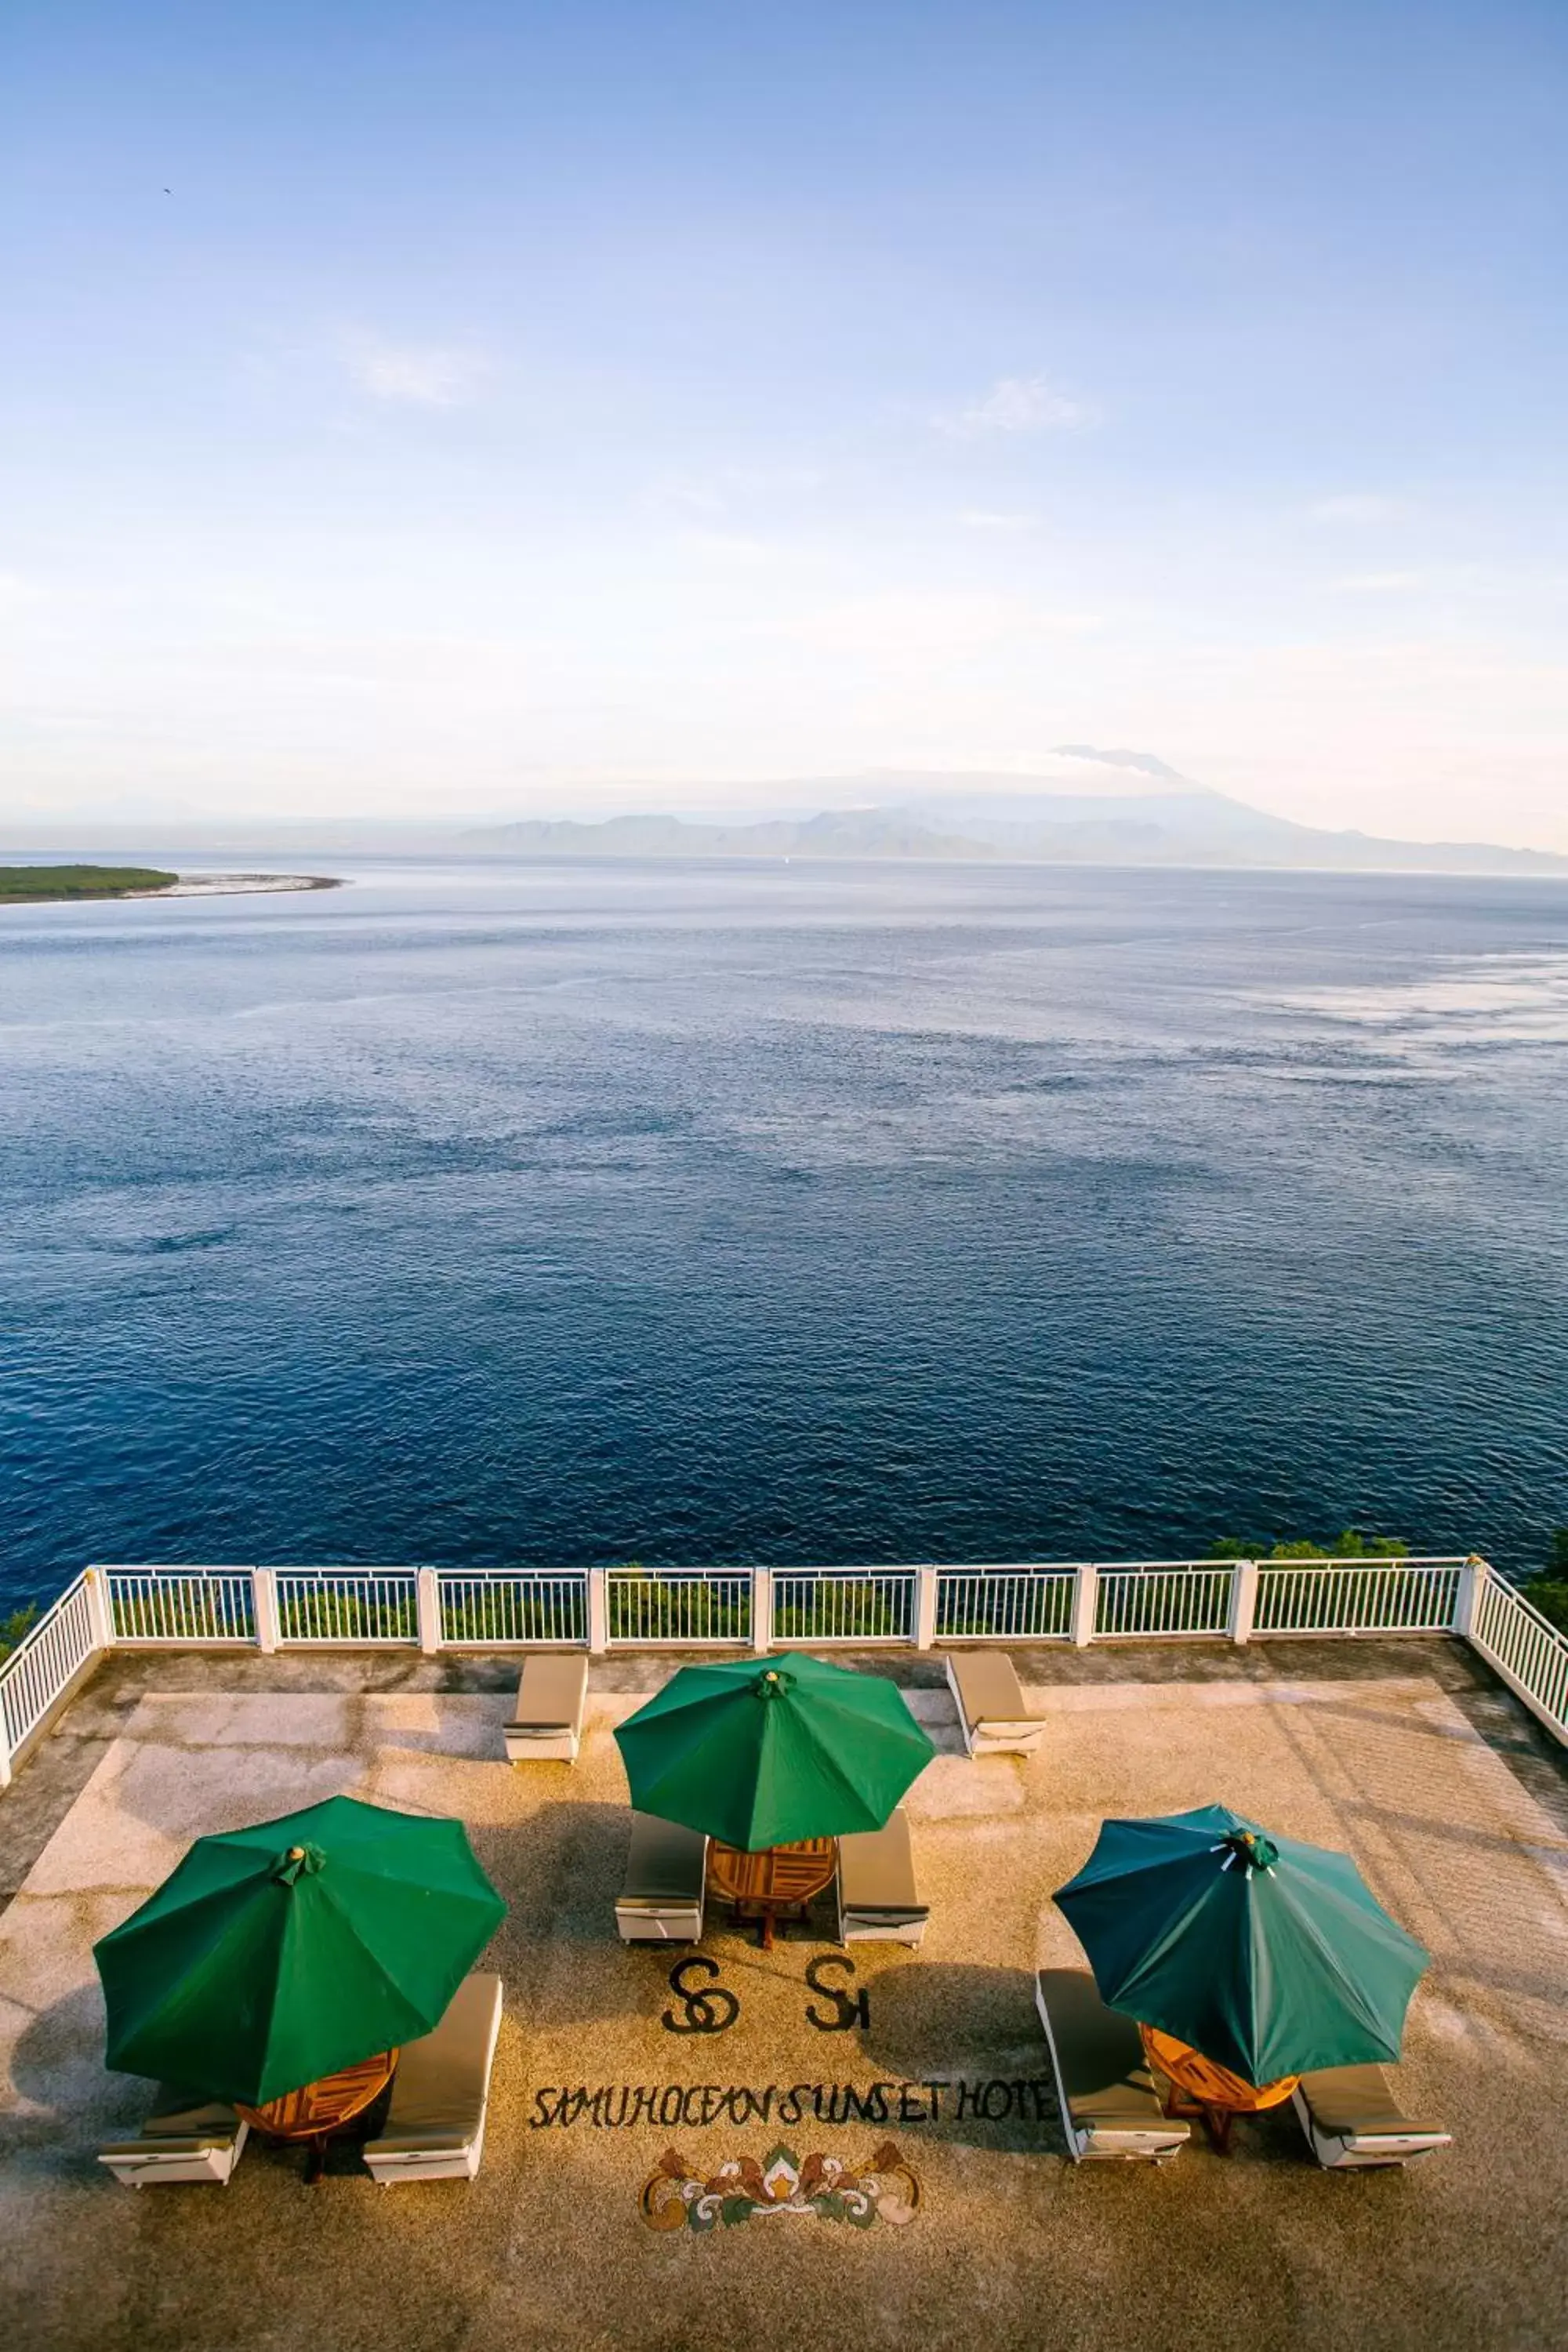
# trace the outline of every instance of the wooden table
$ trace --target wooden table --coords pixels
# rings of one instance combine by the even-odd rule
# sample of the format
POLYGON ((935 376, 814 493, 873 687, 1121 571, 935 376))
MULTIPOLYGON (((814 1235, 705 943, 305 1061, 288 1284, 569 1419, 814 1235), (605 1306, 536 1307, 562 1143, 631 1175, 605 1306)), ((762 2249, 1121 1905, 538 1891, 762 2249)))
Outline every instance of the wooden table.
POLYGON ((264 2135, 283 2142, 308 2142, 310 2150, 305 2178, 313 2186, 322 2178, 327 2140, 368 2108, 392 2078, 400 2053, 392 2048, 254 2108, 237 2102, 237 2112, 264 2135))
POLYGON ((1139 2025, 1148 2064, 1170 2083, 1172 2093, 1165 2110, 1173 2116, 1201 2118, 1215 2152, 1228 2154, 1231 2127, 1237 2114, 1260 2112, 1281 2103, 1294 2092, 1300 2078, 1292 2074, 1258 2087, 1198 2053, 1190 2045, 1147 2024, 1139 2025))
POLYGON ((773 1949, 775 1918, 786 1910, 803 1917, 811 1899, 832 1883, 837 1868, 837 1841, 820 1837, 750 1853, 712 1841, 708 1851, 708 1881, 710 1891, 733 1906, 740 1916, 754 1910, 761 1922, 763 1949, 773 1949))

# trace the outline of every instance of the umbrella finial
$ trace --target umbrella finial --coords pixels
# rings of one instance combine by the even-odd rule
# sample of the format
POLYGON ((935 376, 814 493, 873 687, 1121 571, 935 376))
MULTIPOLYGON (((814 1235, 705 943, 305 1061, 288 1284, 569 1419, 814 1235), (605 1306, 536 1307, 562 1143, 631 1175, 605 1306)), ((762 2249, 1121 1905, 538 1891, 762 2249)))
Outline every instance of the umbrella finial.
POLYGON ((763 1700, 773 1700, 783 1698, 795 1679, 791 1675, 771 1666, 761 1670, 753 1685, 756 1695, 763 1700))
POLYGON ((313 1875, 324 1868, 327 1857, 321 1848, 313 1844, 297 1844, 289 1848, 275 1863, 271 1874, 274 1879, 291 1886, 302 1876, 313 1875))
POLYGON ((1278 1859, 1278 1848, 1265 1833, 1251 1830, 1241 1830, 1229 1832, 1220 1843, 1226 1856, 1221 1868, 1229 1868, 1233 1862, 1239 1861, 1247 1870, 1269 1870, 1278 1859))

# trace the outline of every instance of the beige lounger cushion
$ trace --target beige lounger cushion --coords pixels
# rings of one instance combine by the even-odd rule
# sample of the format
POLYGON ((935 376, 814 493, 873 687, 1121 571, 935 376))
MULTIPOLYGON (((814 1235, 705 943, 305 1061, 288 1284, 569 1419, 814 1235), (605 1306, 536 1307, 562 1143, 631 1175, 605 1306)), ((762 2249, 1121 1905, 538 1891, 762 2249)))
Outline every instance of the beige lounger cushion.
POLYGON ((1103 2152, 1173 2153, 1190 2137, 1187 2125, 1164 2116, 1134 2021, 1106 2007, 1088 1970, 1047 1969, 1037 1972, 1037 2002, 1050 2042, 1058 2090, 1076 2157, 1093 2152, 1098 2140, 1103 2152))
POLYGON ((1425 2135, 1441 2131, 1441 2126, 1412 2120, 1399 2105, 1384 2068, 1374 2063, 1315 2071, 1300 2078, 1300 2088, 1320 2131, 1336 2137, 1357 2137, 1369 2134, 1425 2135))
POLYGON ((1293 2095, 1294 2104, 1318 2161, 1327 2168, 1349 2168, 1408 2163, 1451 2143, 1451 2135, 1435 2124, 1410 2118, 1399 2105, 1384 2068, 1374 2064, 1314 2071, 1301 2077, 1293 2095))
POLYGON ((900 1806, 879 1831, 842 1835, 838 1841, 839 1902, 842 1913, 889 1915, 910 1918, 926 1916, 917 1891, 909 1820, 900 1806))
POLYGON ((226 2182, 244 2146, 249 2128, 231 2105, 197 2097, 183 2088, 162 2084, 139 2137, 101 2145, 98 2158, 129 2184, 148 2180, 226 2182))
POLYGON ((554 1736, 580 1732, 588 1677, 588 1659, 583 1654, 530 1656, 521 1677, 511 1719, 504 1728, 516 1735, 554 1736))
POLYGON ((708 1839, 702 1832, 635 1811, 632 1817, 632 1837, 619 1907, 658 1909, 688 1906, 700 1901, 704 1888, 708 1839))
POLYGON ((945 1670, 963 1722, 966 1747, 973 1753, 977 1744, 988 1748, 1033 1747, 1044 1734, 1044 1720, 1028 1715, 1024 1692, 1009 1658, 995 1652, 949 1652, 945 1670))
POLYGON ((437 2029, 404 2048, 395 2075, 384 2135, 367 2147, 367 2155, 422 2148, 462 2148, 478 2137, 483 2124, 502 1997, 501 1978, 490 1972, 471 1973, 460 1987, 437 2029))

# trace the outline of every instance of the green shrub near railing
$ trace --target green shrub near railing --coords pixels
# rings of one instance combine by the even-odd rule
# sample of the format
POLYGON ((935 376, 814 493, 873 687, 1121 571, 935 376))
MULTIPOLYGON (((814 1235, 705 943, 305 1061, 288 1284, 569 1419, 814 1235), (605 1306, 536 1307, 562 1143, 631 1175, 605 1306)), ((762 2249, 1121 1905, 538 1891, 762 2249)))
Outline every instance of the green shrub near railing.
POLYGON ((813 1584, 808 1600, 793 1601, 780 1597, 780 1586, 788 1571, 776 1571, 775 1576, 773 1628, 775 1642, 831 1641, 837 1639, 894 1639, 906 1637, 910 1630, 910 1605, 903 1590, 893 1593, 885 1582, 875 1580, 813 1584))
POLYGON ((751 1640, 752 1611, 749 1570, 714 1571, 715 1575, 742 1577, 742 1591, 718 1591, 700 1578, 644 1568, 635 1559, 609 1571, 606 1594, 607 1632, 611 1642, 654 1641, 745 1643, 751 1640))
POLYGON ((443 1587, 441 1597, 442 1640, 448 1644, 480 1646, 494 1643, 509 1644, 587 1643, 586 1591, 581 1587, 544 1593, 500 1585, 488 1593, 471 1591, 457 1594, 443 1587))
POLYGON ((0 1662, 4 1661, 21 1643, 37 1621, 39 1614, 37 1603, 28 1603, 14 1611, 0 1622, 0 1662))
POLYGON ((279 1633, 281 1642, 367 1643, 418 1641, 417 1607, 414 1591, 369 1597, 362 1592, 328 1588, 312 1591, 279 1591, 278 1600, 279 1633))

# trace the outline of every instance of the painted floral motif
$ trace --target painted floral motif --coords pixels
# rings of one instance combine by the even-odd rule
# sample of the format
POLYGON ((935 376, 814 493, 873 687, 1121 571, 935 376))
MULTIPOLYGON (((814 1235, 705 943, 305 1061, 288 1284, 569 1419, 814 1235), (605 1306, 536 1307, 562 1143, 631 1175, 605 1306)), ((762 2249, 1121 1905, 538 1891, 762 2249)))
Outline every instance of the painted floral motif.
POLYGON ((837 2156, 813 2153, 801 2159, 787 2146, 775 2146, 761 2159, 747 2155, 729 2159, 705 2179, 671 2147, 642 2190, 640 2207, 644 2221, 655 2231, 670 2231, 688 2227, 698 2232, 793 2215, 844 2221, 865 2230, 879 2221, 900 2226, 913 2220, 921 2194, 918 2178, 891 2142, 884 2142, 858 2167, 837 2156))

